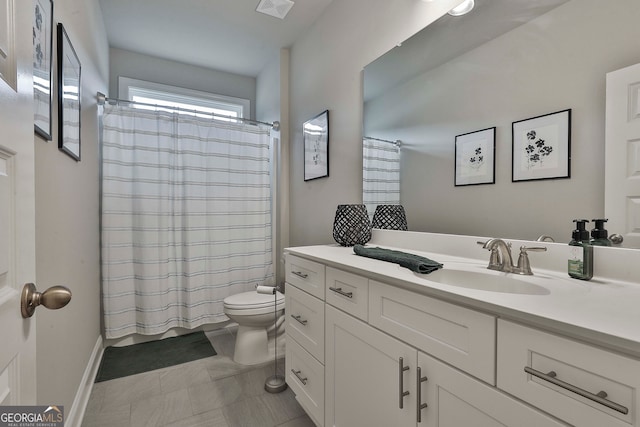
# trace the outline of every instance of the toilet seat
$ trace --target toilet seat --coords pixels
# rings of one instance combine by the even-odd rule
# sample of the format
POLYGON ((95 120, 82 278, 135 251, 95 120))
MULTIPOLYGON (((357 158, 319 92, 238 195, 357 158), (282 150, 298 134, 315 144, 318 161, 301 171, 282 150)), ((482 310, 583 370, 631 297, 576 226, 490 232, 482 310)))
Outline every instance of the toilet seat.
MULTIPOLYGON (((274 296, 267 294, 260 294, 254 291, 250 291, 229 296, 224 299, 224 309, 225 313, 235 315, 254 315, 272 313, 274 310, 274 296)), ((284 309, 284 295, 276 291, 276 310, 280 310, 284 309)))

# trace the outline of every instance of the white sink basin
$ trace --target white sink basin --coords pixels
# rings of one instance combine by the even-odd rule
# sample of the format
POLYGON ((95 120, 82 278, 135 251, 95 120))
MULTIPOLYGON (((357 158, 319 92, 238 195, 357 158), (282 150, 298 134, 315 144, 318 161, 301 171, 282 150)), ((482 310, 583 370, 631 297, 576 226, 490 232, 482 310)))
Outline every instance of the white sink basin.
POLYGON ((467 269, 447 268, 446 263, 444 268, 431 273, 427 275, 420 275, 427 280, 451 286, 454 286, 494 292, 533 295, 547 295, 551 292, 546 288, 532 282, 532 276, 524 276, 508 273, 504 273, 486 269, 467 269))

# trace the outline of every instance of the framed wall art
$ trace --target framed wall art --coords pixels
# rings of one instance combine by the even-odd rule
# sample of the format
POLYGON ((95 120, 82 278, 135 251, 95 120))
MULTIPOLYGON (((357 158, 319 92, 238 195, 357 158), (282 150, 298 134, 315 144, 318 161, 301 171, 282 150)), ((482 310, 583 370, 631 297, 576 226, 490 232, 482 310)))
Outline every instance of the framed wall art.
POLYGON ((571 109, 560 111, 515 122, 512 123, 512 182, 521 181, 570 178, 570 159, 571 109))
POLYGON ((455 136, 455 173, 454 186, 460 186, 486 184, 495 184, 495 143, 496 127, 493 127, 455 136))
POLYGON ((306 181, 329 176, 329 111, 326 110, 304 123, 303 128, 304 152, 304 181, 306 181))
POLYGON ((52 74, 53 4, 53 0, 33 0, 34 7, 33 12, 33 77, 34 99, 34 132, 48 141, 52 140, 52 113, 53 91, 52 74))
POLYGON ((57 31, 58 97, 58 125, 59 139, 58 143, 59 149, 67 154, 77 161, 80 161, 81 134, 80 130, 81 120, 81 110, 80 106, 81 94, 81 65, 77 55, 70 41, 62 23, 58 23, 57 31))

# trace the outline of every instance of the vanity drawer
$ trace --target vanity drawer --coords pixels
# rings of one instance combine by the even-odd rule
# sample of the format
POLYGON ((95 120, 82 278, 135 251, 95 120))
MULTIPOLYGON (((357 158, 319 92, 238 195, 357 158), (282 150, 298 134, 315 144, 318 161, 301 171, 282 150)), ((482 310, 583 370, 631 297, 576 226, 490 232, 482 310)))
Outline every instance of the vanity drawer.
POLYGON ((573 425, 598 427, 638 425, 636 412, 640 401, 640 361, 582 343, 503 320, 498 320, 498 326, 497 387, 573 425), (605 401, 596 395, 601 392, 606 392, 605 401))
POLYGON ((320 426, 324 425, 324 366, 313 357, 298 344, 293 340, 288 340, 286 345, 285 374, 287 384, 295 394, 298 401, 312 419, 320 426))
POLYGON ((368 312, 368 279, 364 277, 329 267, 326 268, 326 289, 325 291, 327 303, 367 322, 368 312))
POLYGON ((402 289, 371 280, 369 280, 369 323, 374 326, 490 384, 495 386, 495 317, 402 289))
POLYGON ((286 317, 287 323, 285 329, 286 333, 321 362, 324 362, 324 302, 292 286, 286 288, 285 297, 286 317))
POLYGON ((319 263, 295 256, 287 253, 286 260, 286 267, 285 280, 290 284, 323 300, 324 300, 325 270, 325 266, 319 263))

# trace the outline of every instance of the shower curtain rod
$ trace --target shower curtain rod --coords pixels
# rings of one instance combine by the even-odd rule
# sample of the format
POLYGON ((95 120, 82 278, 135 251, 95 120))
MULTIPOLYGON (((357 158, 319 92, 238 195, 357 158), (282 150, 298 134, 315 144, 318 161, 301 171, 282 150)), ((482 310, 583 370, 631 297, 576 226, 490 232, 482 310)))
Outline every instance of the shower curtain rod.
POLYGON ((363 139, 367 139, 372 140, 389 143, 396 145, 398 147, 402 146, 401 145, 401 140, 396 140, 394 141, 376 138, 364 136, 363 139))
POLYGON ((271 126, 274 131, 280 131, 280 122, 276 121, 269 123, 246 118, 229 116, 213 113, 184 108, 160 105, 120 99, 108 97, 101 92, 97 92, 97 99, 98 105, 103 105, 108 102, 117 104, 122 103, 134 104, 158 108, 165 108, 177 111, 193 112, 200 114, 207 114, 214 117, 226 118, 256 124, 261 124, 271 126))

